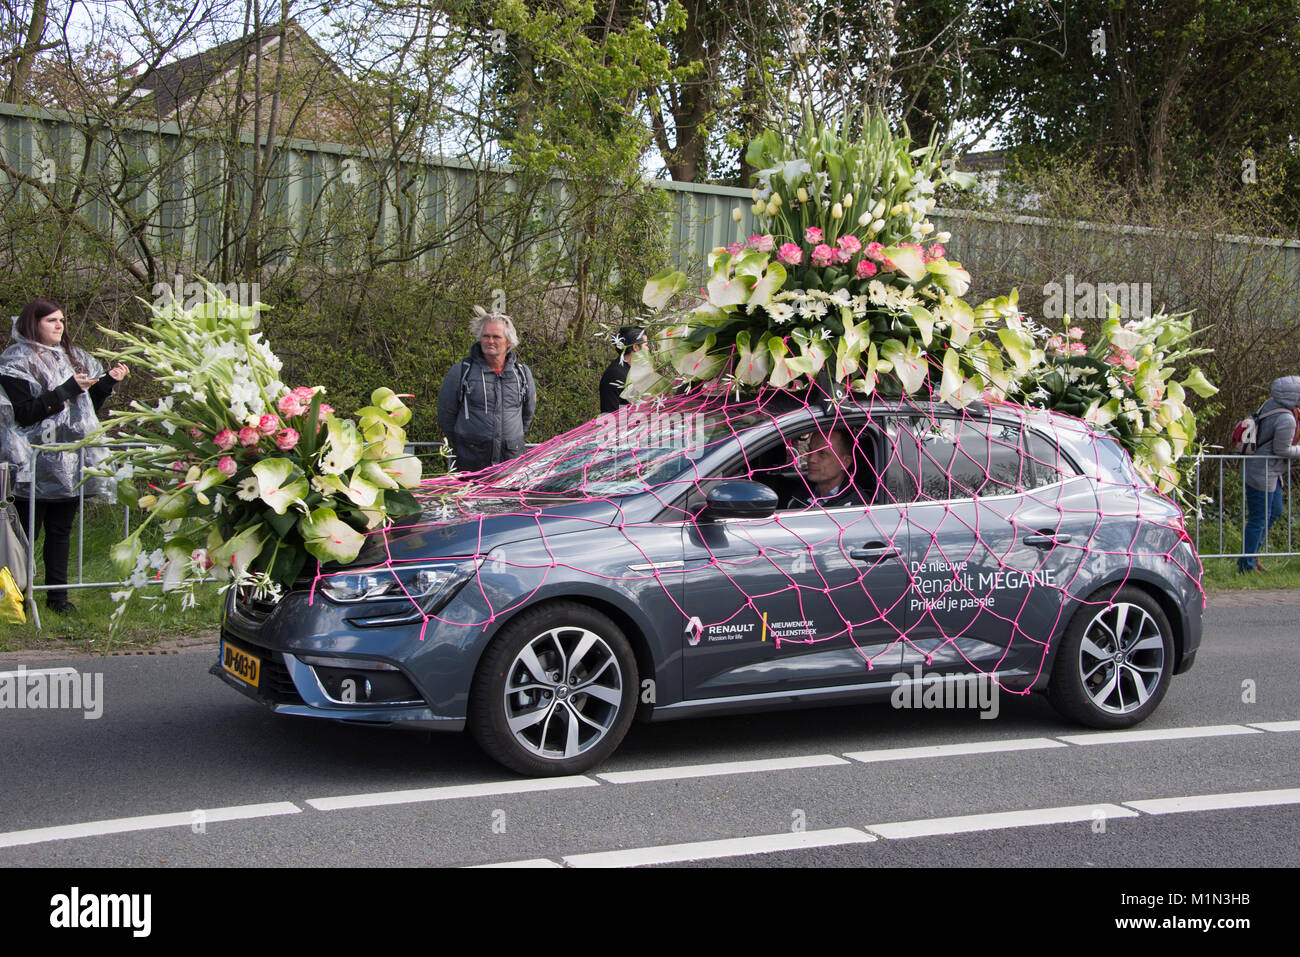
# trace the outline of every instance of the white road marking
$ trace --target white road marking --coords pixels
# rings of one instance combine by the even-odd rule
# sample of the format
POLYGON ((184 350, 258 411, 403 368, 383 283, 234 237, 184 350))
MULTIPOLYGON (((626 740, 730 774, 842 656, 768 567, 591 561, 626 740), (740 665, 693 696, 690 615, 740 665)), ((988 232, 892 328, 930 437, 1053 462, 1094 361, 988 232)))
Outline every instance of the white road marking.
POLYGON ((1124 802, 1126 806, 1151 814, 1162 814, 1296 804, 1300 804, 1300 788, 1212 794, 1124 802))
POLYGON ((1142 730, 1144 729, 1104 732, 1093 732, 1076 735, 1063 735, 1057 736, 1059 740, 1078 745, 1090 745, 1182 739, 1260 733, 1254 728, 1238 725, 1192 727, 1142 730))
POLYGON ((1047 738, 1021 738, 1002 740, 863 751, 845 753, 845 757, 864 763, 977 754, 1066 747, 1062 742, 1047 738))
POLYGON ((869 843, 877 838, 854 828, 832 828, 812 831, 791 832, 661 846, 569 855, 562 859, 571 867, 629 867, 710 859, 830 846, 869 843))
POLYGON ((562 868, 563 864, 547 859, 528 859, 515 861, 475 865, 471 865, 469 869, 512 868, 562 868))
POLYGON ((317 810, 324 811, 479 797, 488 797, 520 793, 600 786, 598 782, 586 776, 566 776, 561 777, 418 789, 402 790, 310 799, 306 803, 317 810))
POLYGON ((271 803, 169 813, 136 817, 115 819, 0 833, 0 848, 52 841, 172 827, 189 826, 201 821, 205 824, 300 813, 302 809, 288 801, 271 803))
POLYGON ((867 825, 866 830, 886 838, 900 839, 1044 825, 1138 816, 1137 812, 1114 804, 1098 803, 1096 804, 978 814, 867 825))
POLYGON ((850 763, 842 758, 826 754, 681 766, 596 774, 598 778, 614 784, 637 783, 747 773, 845 765, 850 763))
POLYGON ((76 669, 69 667, 63 667, 59 668, 39 669, 27 669, 20 671, 8 671, 0 672, 0 679, 15 678, 44 675, 50 676, 63 675, 78 675, 76 669))
POLYGON ((1257 728, 1264 731, 1275 732, 1293 732, 1300 731, 1300 721, 1278 721, 1274 722, 1254 722, 1247 726, 1257 728))

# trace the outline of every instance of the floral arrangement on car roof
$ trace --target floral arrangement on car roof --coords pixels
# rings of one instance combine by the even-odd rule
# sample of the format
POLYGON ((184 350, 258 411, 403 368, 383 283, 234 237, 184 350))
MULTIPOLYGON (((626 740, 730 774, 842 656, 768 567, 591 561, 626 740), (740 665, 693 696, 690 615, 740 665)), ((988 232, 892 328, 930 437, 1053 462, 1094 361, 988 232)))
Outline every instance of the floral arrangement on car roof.
MULTIPOLYGON (((633 355, 628 395, 662 393, 691 382, 716 381, 724 388, 818 388, 832 397, 847 388, 858 394, 930 395, 959 409, 974 401, 1014 401, 1080 415, 1119 437, 1144 476, 1168 492, 1182 480, 1174 464, 1195 439, 1195 416, 1184 402, 1188 388, 1205 398, 1217 391, 1198 369, 1174 383, 1175 364, 1199 352, 1184 345, 1192 330, 1187 316, 1158 316, 1125 324, 1113 312, 1102 339, 1090 347, 1022 316, 1015 290, 972 307, 964 299, 972 277, 943 246, 951 237, 928 220, 937 186, 968 187, 974 177, 946 169, 936 139, 917 149, 906 135, 894 137, 883 114, 866 109, 829 124, 808 115, 792 139, 767 130, 752 141, 746 160, 757 169, 752 210, 766 231, 710 252, 702 303, 684 315, 669 315, 650 349, 633 355), (673 371, 660 375, 655 362, 673 371)), ((647 281, 642 300, 653 311, 665 309, 689 284, 685 273, 668 269, 647 281)))
POLYGON ((116 624, 139 586, 160 576, 164 591, 183 590, 183 604, 194 603, 193 585, 210 575, 276 598, 297 579, 308 561, 348 563, 358 555, 368 531, 420 509, 410 491, 421 483, 421 462, 404 451, 410 410, 390 388, 376 389, 354 423, 324 402, 322 386, 290 388, 278 378, 282 364, 256 329, 263 304, 238 306, 210 285, 208 300, 186 310, 178 302, 152 306, 152 321, 131 331, 103 330, 122 345, 113 355, 149 371, 168 392, 152 409, 138 401, 112 413, 86 444, 133 443, 110 454, 100 471, 117 479, 120 499, 145 511, 144 521, 110 551, 113 563, 129 587, 114 594, 116 624), (163 526, 163 547, 146 553, 140 536, 152 525, 163 526))

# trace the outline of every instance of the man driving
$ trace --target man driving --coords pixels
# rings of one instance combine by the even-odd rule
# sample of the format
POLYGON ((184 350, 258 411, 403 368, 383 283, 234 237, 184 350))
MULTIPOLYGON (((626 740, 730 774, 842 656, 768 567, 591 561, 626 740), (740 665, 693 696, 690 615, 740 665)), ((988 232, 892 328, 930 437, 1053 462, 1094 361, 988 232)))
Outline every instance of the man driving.
POLYGON ((803 474, 811 489, 809 497, 793 496, 789 504, 789 509, 804 509, 816 506, 822 508, 835 508, 864 505, 863 498, 846 471, 854 463, 852 440, 848 432, 841 428, 833 428, 828 435, 816 432, 801 437, 800 446, 806 440, 808 444, 807 452, 800 456, 803 474))

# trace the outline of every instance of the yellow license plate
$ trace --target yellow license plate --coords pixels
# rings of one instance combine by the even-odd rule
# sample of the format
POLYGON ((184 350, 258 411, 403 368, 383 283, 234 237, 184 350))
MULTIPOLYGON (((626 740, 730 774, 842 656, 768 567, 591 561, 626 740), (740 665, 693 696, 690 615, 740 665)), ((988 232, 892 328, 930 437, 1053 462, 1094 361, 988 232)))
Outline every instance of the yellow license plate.
POLYGON ((222 666, 225 671, 254 687, 258 686, 260 675, 260 659, 228 644, 223 641, 222 646, 222 666))

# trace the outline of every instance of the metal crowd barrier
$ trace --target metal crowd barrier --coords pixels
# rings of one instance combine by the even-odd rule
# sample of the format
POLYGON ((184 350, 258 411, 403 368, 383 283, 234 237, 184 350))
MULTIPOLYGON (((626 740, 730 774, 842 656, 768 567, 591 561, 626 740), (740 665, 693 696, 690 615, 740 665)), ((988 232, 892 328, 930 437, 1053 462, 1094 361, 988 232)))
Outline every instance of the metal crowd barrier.
MULTIPOLYGON (((1228 559, 1242 557, 1241 545, 1246 516, 1244 489, 1245 464, 1251 455, 1207 454, 1197 457, 1193 492, 1199 498, 1206 495, 1210 500, 1188 517, 1193 539, 1203 559, 1228 559)), ((35 585, 35 541, 29 538, 27 548, 29 574, 25 599, 36 629, 41 627, 35 595, 57 587, 69 590, 118 587, 119 581, 84 582, 84 546, 85 512, 84 490, 80 490, 77 528, 76 577, 65 586, 35 585)), ((1288 460, 1284 483, 1286 510, 1278 525, 1285 524, 1285 549, 1268 550, 1269 539, 1276 540, 1280 534, 1276 527, 1265 540, 1260 556, 1286 557, 1300 556, 1300 530, 1296 526, 1300 492, 1294 482, 1294 460, 1288 460)), ((16 473, 9 463, 0 463, 0 501, 9 502, 13 497, 18 482, 26 477, 16 473)), ((427 458, 443 444, 439 442, 413 442, 406 445, 407 453, 427 458)), ((30 529, 34 523, 35 501, 33 496, 29 501, 25 527, 30 529)), ((123 536, 129 535, 131 524, 129 507, 123 506, 123 536)), ((114 443, 109 448, 132 447, 123 443, 114 443)))

